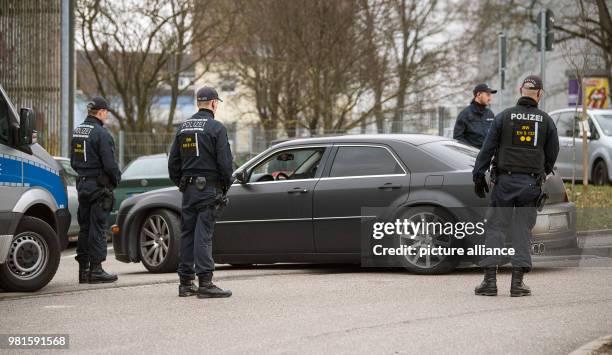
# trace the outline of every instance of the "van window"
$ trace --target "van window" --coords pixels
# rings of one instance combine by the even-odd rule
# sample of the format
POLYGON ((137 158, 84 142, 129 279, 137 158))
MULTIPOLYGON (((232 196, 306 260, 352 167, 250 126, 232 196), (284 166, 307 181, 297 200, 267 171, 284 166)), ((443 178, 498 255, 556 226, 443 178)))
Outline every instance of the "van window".
POLYGON ((9 109, 8 104, 5 99, 1 94, 0 96, 0 143, 8 144, 9 134, 9 109))

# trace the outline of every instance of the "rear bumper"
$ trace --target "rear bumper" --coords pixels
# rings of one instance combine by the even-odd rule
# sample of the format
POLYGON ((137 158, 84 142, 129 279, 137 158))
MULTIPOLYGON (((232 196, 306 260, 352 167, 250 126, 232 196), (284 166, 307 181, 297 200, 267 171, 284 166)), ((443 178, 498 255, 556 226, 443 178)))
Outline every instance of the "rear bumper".
POLYGON ((547 248, 560 248, 573 245, 576 245, 577 238, 576 225, 576 208, 574 203, 562 203, 546 205, 542 212, 538 213, 536 224, 532 230, 533 242, 544 243, 547 248))

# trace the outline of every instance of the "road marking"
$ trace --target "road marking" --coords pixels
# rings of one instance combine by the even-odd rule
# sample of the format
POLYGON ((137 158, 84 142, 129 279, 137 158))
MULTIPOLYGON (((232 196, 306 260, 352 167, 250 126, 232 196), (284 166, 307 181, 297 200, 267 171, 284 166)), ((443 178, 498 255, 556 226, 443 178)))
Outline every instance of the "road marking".
MULTIPOLYGON (((72 258, 76 257, 77 254, 72 254, 70 255, 69 255, 61 257, 61 259, 72 258)), ((111 247, 108 247, 107 250, 112 250, 115 248, 111 247)))
POLYGON ((45 306, 42 308, 49 309, 58 309, 71 308, 75 306, 70 305, 51 305, 49 306, 45 306))

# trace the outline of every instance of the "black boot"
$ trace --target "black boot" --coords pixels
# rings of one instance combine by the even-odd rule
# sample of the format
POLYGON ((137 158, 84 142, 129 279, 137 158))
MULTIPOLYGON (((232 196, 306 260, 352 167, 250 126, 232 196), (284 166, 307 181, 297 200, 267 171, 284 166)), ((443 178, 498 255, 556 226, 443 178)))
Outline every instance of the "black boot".
POLYGON ((89 276, 89 284, 105 283, 109 283, 117 281, 118 279, 117 275, 113 274, 110 274, 103 270, 101 263, 95 263, 91 262, 91 268, 89 276))
POLYGON ((179 297, 185 297, 197 295, 198 293, 199 288, 193 283, 194 277, 188 277, 180 276, 179 295, 179 297))
POLYGON ((212 283, 213 282, 206 279, 199 278, 198 298, 221 298, 230 297, 233 293, 229 290, 225 290, 221 289, 212 283))
POLYGON ((480 285, 475 288, 475 295, 492 296, 496 296, 498 291, 496 284, 496 275, 497 267, 489 267, 484 269, 484 279, 480 285))
POLYGON ((524 271, 522 267, 512 268, 512 276, 510 294, 511 292, 511 297, 516 297, 527 296, 531 295, 530 288, 523 283, 523 279, 524 271))
POLYGON ((89 262, 85 262, 79 261, 79 284, 87 283, 89 282, 90 264, 89 262))

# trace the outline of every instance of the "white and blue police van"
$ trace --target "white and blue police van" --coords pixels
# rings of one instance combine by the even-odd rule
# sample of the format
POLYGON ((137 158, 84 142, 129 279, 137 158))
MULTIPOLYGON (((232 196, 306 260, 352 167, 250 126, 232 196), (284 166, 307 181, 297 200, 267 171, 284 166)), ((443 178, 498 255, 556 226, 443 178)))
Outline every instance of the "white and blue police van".
POLYGON ((66 187, 60 174, 60 167, 50 154, 34 141, 35 116, 31 109, 23 108, 17 112, 0 84, 0 289, 7 291, 36 291, 48 284, 55 274, 60 262, 61 250, 68 243, 67 231, 70 224, 66 187))

